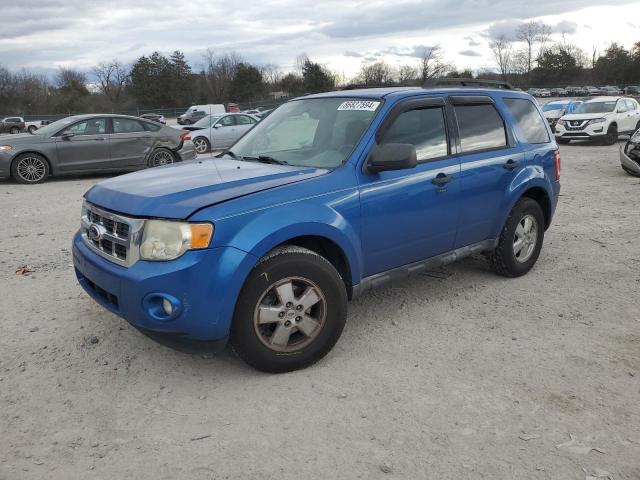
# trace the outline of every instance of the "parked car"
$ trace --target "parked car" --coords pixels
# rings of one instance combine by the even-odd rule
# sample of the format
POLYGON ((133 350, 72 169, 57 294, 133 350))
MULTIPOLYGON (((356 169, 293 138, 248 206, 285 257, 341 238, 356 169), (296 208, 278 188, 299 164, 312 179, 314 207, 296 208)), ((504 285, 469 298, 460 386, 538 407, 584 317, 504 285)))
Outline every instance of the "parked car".
POLYGON ((623 95, 623 91, 617 87, 613 86, 604 86, 599 88, 599 91, 600 95, 609 96, 614 96, 623 95))
POLYGON ((524 275, 534 266, 542 247, 545 230, 550 226, 560 191, 560 157, 552 135, 536 102, 528 95, 507 88, 413 88, 399 87, 322 93, 284 103, 220 156, 122 176, 97 183, 86 193, 80 229, 73 239, 73 259, 79 283, 97 303, 155 337, 207 342, 208 348, 219 349, 229 340, 237 354, 256 369, 272 372, 290 371, 311 365, 329 352, 339 338, 346 321, 347 301, 371 288, 477 253, 484 253, 495 272, 508 277, 524 275))
POLYGON ((205 105, 196 105, 192 106, 183 114, 177 117, 177 122, 181 125, 188 125, 193 124, 207 115, 220 115, 226 113, 224 105, 220 104, 209 104, 205 105))
POLYGON ((585 96, 599 96, 600 94, 600 89, 596 87, 592 86, 588 86, 584 87, 585 96))
POLYGON ((542 106, 543 113, 553 131, 555 131, 555 126, 558 120, 564 115, 569 113, 573 113, 578 106, 584 102, 577 100, 560 100, 547 103, 542 106))
POLYGON ((537 89, 537 95, 535 95, 542 98, 546 98, 551 97, 551 93, 550 90, 546 89, 542 88, 544 89, 537 89))
POLYGON ((260 120, 252 115, 237 113, 229 113, 225 115, 206 117, 196 124, 189 128, 197 154, 203 154, 212 150, 218 150, 226 148, 230 146, 234 143, 260 120))
POLYGON ((153 121, 161 124, 166 125, 166 120, 164 116, 160 114, 149 113, 145 113, 145 114, 140 115, 140 118, 153 121))
POLYGON ((147 167, 152 167, 195 158, 196 154, 188 132, 184 132, 149 121, 130 116, 94 114, 68 117, 41 128, 32 134, 23 134, 0 138, 0 177, 11 177, 20 183, 31 184, 44 182, 49 176, 76 173, 134 170, 147 167))
POLYGON ((25 131, 26 127, 23 117, 4 117, 0 122, 0 134, 7 133, 13 134, 17 134, 21 133, 25 131))
POLYGON ((551 96, 561 97, 569 95, 566 89, 562 88, 553 88, 551 89, 550 90, 551 96))
POLYGON ((562 116, 555 126, 556 142, 566 144, 575 139, 599 140, 608 145, 615 144, 620 134, 632 133, 640 127, 640 106, 636 100, 630 98, 616 97, 599 97, 587 101, 578 106, 573 113, 562 116))
POLYGON ((626 95, 635 96, 640 96, 640 86, 627 86, 624 90, 624 91, 626 95))
POLYGON ((631 175, 640 177, 640 126, 631 137, 629 141, 620 149, 620 158, 622 169, 631 175))

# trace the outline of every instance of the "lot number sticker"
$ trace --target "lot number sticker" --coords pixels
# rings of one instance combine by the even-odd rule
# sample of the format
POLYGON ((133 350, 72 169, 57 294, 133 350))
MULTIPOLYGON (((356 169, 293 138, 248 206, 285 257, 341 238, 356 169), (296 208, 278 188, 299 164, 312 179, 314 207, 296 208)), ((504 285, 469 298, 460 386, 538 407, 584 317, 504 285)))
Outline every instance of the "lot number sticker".
POLYGON ((375 101, 345 101, 338 107, 337 111, 375 111, 381 102, 375 101))

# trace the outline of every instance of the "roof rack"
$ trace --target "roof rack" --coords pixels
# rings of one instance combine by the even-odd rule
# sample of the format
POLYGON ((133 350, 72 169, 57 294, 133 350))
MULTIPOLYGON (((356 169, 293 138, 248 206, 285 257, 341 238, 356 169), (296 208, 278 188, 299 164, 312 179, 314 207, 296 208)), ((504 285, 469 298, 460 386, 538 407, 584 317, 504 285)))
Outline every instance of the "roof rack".
POLYGON ((439 78, 427 80, 423 85, 423 88, 449 87, 485 87, 512 90, 516 89, 511 84, 505 81, 485 79, 461 78, 439 78))

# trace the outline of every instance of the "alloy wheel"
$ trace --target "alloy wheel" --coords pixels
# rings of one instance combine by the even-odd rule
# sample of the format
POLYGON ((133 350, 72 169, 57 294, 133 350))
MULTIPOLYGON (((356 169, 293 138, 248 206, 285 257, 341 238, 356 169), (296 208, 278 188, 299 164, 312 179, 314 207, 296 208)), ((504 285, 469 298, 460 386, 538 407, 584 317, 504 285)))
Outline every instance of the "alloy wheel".
POLYGON ((197 153, 202 154, 206 153, 208 150, 208 145, 206 140, 202 138, 196 138, 193 142, 195 149, 197 153))
POLYGON ((31 183, 36 183, 42 180, 46 174, 47 168, 43 160, 36 157, 28 156, 19 160, 16 170, 18 175, 26 182, 31 183))
POLYGON ((319 287, 310 280, 300 277, 287 277, 269 286, 262 295, 254 311, 254 328, 259 339, 269 349, 284 353, 296 351, 308 345, 315 340, 321 331, 325 323, 327 311, 327 303, 324 295, 319 287))
POLYGON ((537 242, 538 230, 538 226, 536 218, 533 215, 527 214, 519 222, 514 234, 513 245, 513 252, 515 257, 518 262, 524 263, 528 261, 534 253, 537 242))
POLYGON ((153 154, 152 163, 151 161, 153 167, 161 166, 173 163, 174 159, 172 154, 165 150, 161 150, 153 154))

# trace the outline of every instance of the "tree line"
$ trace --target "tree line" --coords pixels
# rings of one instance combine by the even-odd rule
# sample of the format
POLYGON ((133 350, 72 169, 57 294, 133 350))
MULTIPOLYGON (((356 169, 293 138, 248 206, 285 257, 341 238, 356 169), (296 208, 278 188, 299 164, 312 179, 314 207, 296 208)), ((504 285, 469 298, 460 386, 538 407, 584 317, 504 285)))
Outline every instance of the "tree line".
MULTIPOLYGON (((461 71, 445 59, 443 46, 435 45, 416 52, 411 64, 394 66, 382 61, 363 65, 355 77, 349 79, 302 54, 296 58, 294 68, 287 73, 274 64, 258 65, 248 61, 237 53, 217 53, 209 48, 202 57, 202 66, 194 71, 180 50, 167 55, 156 52, 140 57, 130 66, 117 59, 98 63, 88 72, 62 67, 53 78, 24 70, 12 72, 0 65, 0 114, 62 114, 86 112, 109 112, 184 107, 192 104, 268 102, 281 92, 287 96, 296 96, 354 86, 419 85, 430 79, 444 77, 471 77, 475 74, 468 69, 461 71)), ((613 42, 602 54, 594 50, 589 53, 574 45, 564 41, 550 42, 551 28, 540 22, 528 22, 520 26, 513 37, 500 36, 489 43, 497 69, 477 72, 482 78, 502 78, 522 87, 533 86, 601 85, 610 84, 621 86, 640 83, 640 41, 628 50, 613 42)))

